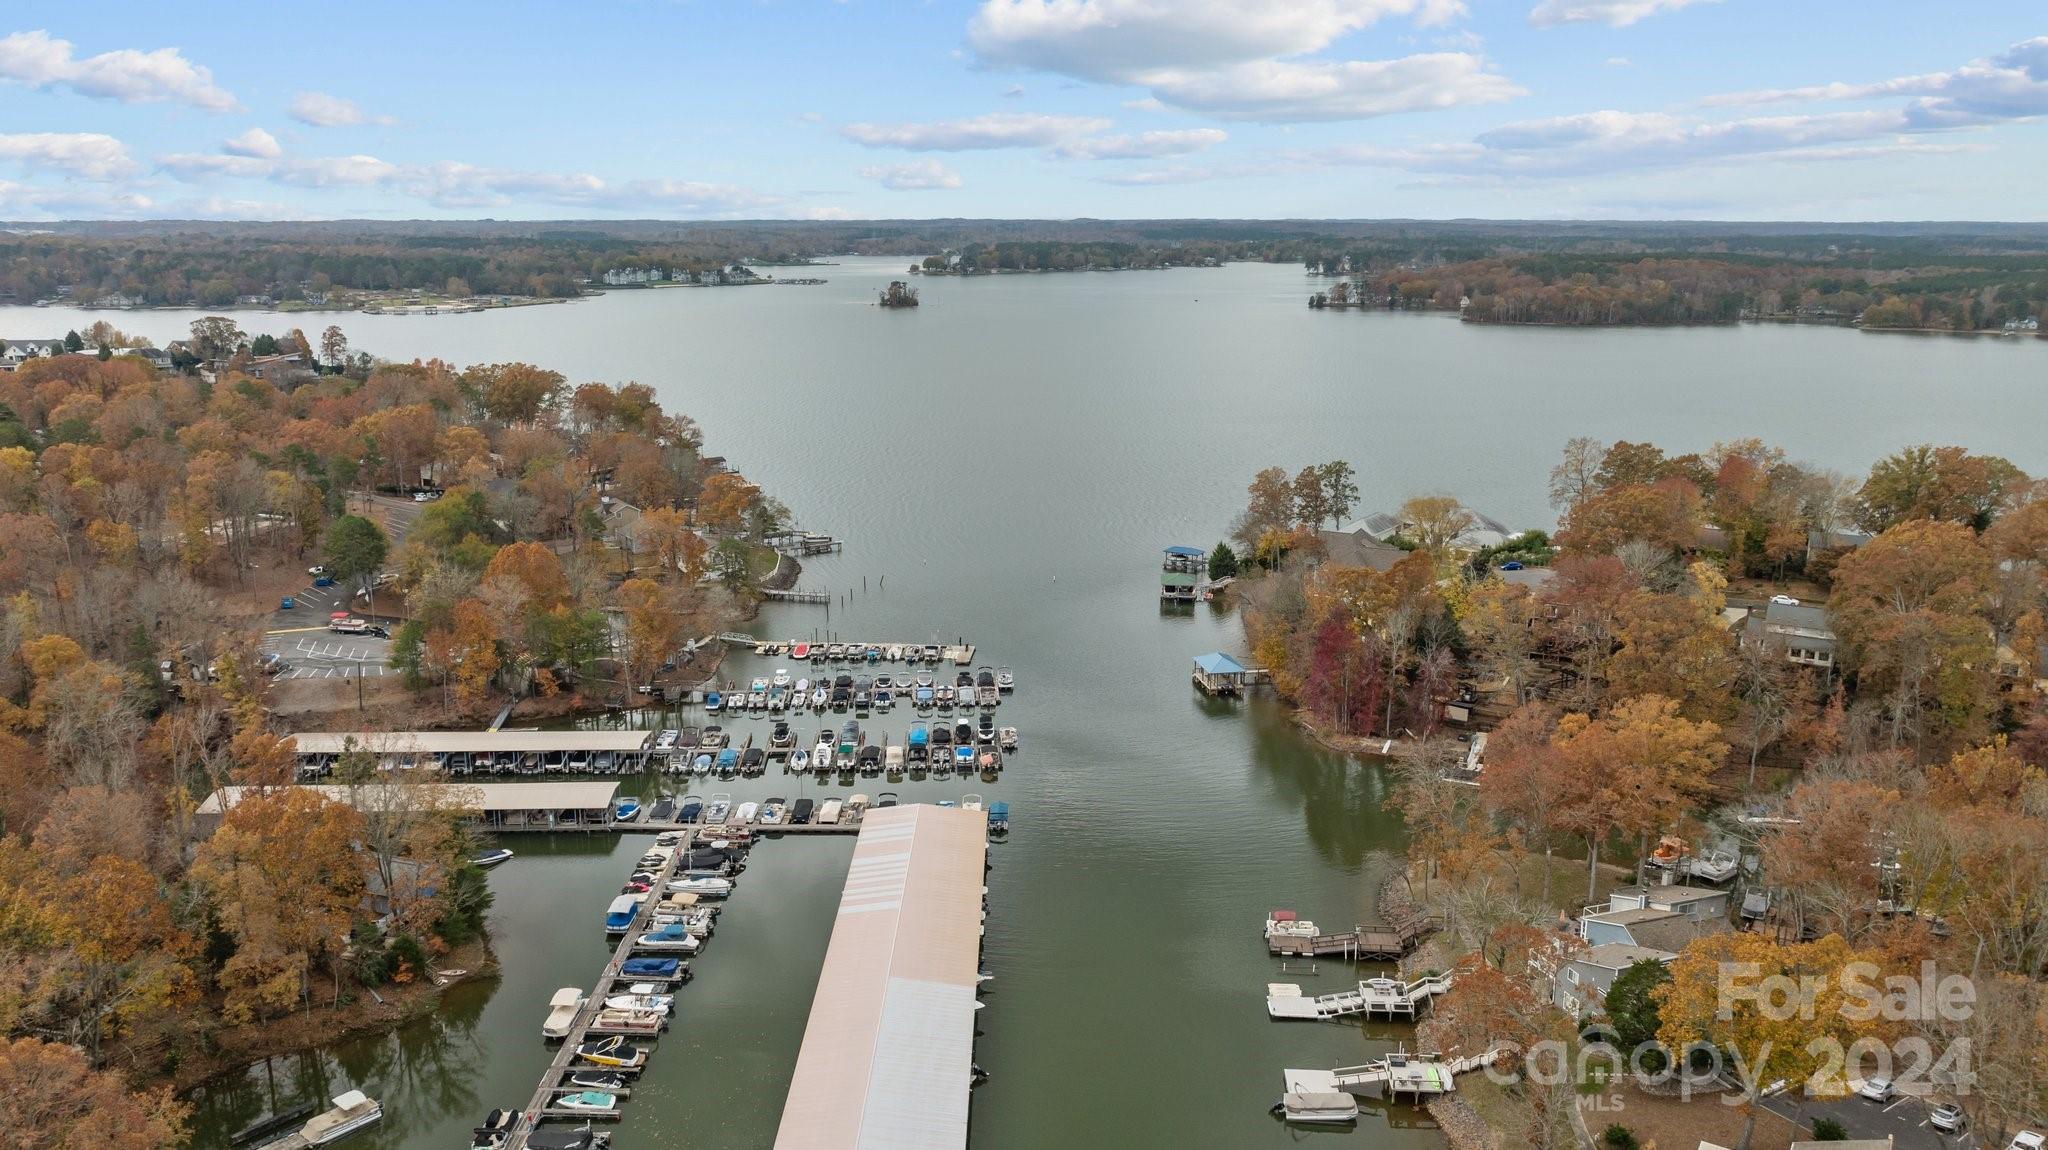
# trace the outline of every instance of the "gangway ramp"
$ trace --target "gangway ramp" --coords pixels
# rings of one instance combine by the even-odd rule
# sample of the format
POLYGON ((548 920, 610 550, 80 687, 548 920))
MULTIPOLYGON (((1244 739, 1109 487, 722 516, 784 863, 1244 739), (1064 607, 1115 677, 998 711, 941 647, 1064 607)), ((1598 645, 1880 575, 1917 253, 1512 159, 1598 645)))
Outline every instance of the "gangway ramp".
POLYGON ((1281 983, 1268 984, 1267 1010, 1270 1018, 1286 1020, 1325 1020, 1354 1015, 1413 1018, 1434 996, 1447 992, 1453 982, 1450 975, 1434 975, 1406 983, 1388 977, 1360 981, 1356 988, 1313 997, 1304 995, 1297 984, 1281 983))

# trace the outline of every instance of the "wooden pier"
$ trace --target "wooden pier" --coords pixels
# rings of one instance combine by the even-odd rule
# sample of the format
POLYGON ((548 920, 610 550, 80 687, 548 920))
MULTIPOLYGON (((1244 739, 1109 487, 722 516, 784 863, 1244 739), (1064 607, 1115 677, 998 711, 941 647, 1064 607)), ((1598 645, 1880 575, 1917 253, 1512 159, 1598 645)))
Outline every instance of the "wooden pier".
POLYGON ((1312 997, 1304 995, 1298 985, 1283 983, 1268 984, 1267 1008, 1270 1018, 1282 1020, 1326 1020, 1352 1015, 1374 1017, 1414 1019, 1435 996, 1447 992, 1452 984, 1451 975, 1437 975, 1405 983, 1389 978, 1362 980, 1355 989, 1312 997))
POLYGON ((1334 957, 1352 961, 1390 961, 1398 959, 1410 952, 1422 937, 1440 928, 1443 924, 1439 916, 1422 916, 1409 919, 1393 926, 1376 928, 1354 927, 1352 931, 1309 937, 1280 935, 1267 938, 1271 955, 1285 957, 1334 957))
POLYGON ((1482 1053, 1461 1058, 1446 1059, 1435 1053, 1411 1054, 1400 1050, 1381 1060, 1332 1070, 1288 1069, 1284 1071, 1286 1093, 1363 1093, 1370 1089, 1396 1100, 1406 1097, 1419 1102, 1456 1091, 1455 1077, 1488 1066, 1511 1048, 1504 1044, 1494 1046, 1482 1053))
MULTIPOLYGON (((593 990, 580 1008, 560 1049, 542 1076, 505 1150, 526 1150, 527 1137, 538 1124, 548 1120, 609 1121, 622 1117, 618 1107, 603 1112, 557 1107, 554 1100, 579 1089, 566 1085, 566 1078, 580 1071, 635 1076, 645 1067, 606 1067, 579 1062, 576 1049, 595 1033, 595 1019, 619 983, 650 982, 680 983, 680 968, 676 979, 621 975, 622 964, 633 955, 636 940, 649 922, 666 886, 688 855, 695 840, 694 827, 680 827, 684 835, 657 874, 657 878, 599 977, 593 990)), ((657 1039, 659 1031, 633 1035, 644 1042, 657 1039)))
POLYGON ((771 589, 760 589, 759 594, 766 600, 780 602, 830 605, 835 598, 830 592, 798 589, 771 589))

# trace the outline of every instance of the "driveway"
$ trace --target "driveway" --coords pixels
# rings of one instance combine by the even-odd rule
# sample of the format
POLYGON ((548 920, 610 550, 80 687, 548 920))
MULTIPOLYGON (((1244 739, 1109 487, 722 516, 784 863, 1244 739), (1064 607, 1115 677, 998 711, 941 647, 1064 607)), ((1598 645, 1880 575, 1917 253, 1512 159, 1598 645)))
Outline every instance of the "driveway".
POLYGON ((1949 1136, 1933 1130, 1926 1122, 1931 1103, 1918 1098, 1902 1096, 1885 1105, 1854 1096, 1831 1100, 1805 1099, 1789 1093, 1765 1100, 1764 1105, 1772 1111, 1809 1128, 1818 1117, 1831 1117, 1841 1124, 1851 1139, 1893 1139, 1896 1150, 1976 1150, 1978 1144, 1972 1132, 1949 1136))

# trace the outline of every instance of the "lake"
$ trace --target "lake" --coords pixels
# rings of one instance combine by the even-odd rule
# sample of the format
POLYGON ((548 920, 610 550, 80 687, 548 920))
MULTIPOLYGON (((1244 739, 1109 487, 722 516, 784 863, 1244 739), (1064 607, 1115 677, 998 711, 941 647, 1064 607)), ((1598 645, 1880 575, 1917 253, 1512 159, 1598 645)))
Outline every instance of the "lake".
MULTIPOLYGON (((828 285, 626 291, 575 303, 458 316, 240 315, 251 331, 342 325, 355 346, 388 358, 538 362, 579 381, 641 381, 702 423, 710 449, 789 504, 806 527, 846 539, 843 554, 809 560, 801 585, 844 595, 833 607, 771 608, 756 633, 906 640, 964 636, 1019 680, 997 721, 1021 728, 1023 748, 999 782, 900 785, 906 802, 978 791, 1011 804, 1016 832, 994 852, 986 965, 994 973, 976 1054, 993 1078, 974 1094, 973 1138, 984 1147, 1279 1145, 1308 1138, 1402 1148, 1440 1145, 1426 1118, 1407 1108, 1369 1108, 1355 1131, 1289 1131, 1268 1115, 1284 1067, 1350 1065, 1392 1047, 1410 1028, 1269 1023, 1263 984, 1283 977, 1317 993, 1340 987, 1348 968, 1280 977, 1258 936, 1266 910, 1288 906, 1330 927, 1373 919, 1373 891, 1402 848, 1381 772, 1306 744, 1271 704, 1210 704, 1188 686, 1189 658, 1241 640, 1229 614, 1161 611, 1154 582, 1162 546, 1219 539, 1258 468, 1350 459, 1368 512, 1443 491, 1516 528, 1551 525, 1545 478, 1567 437, 1650 439, 1676 453, 1751 434, 1783 445, 1794 459, 1856 473, 1903 444, 1956 442, 2048 472, 2048 349, 2033 341, 1914 337, 1795 327, 1617 330, 1474 327, 1437 315, 1311 312, 1305 297, 1325 284, 1287 266, 920 280, 921 308, 884 312, 871 301, 908 261, 859 260, 814 270, 828 285)), ((592 982, 606 951, 596 920, 645 839, 516 837, 517 860, 492 873, 500 981, 458 991, 435 1020, 262 1070, 204 1096, 204 1146, 281 1098, 358 1084, 384 1100, 391 1120, 349 1146, 415 1150, 455 1146, 491 1106, 522 1105, 548 1055, 537 1029, 555 987, 592 982)), ((786 839, 761 845, 618 1132, 620 1147, 771 1143, 851 843, 786 839)), ((0 336, 47 337, 99 317, 63 309, 0 309, 0 336)), ((106 319, 164 342, 183 334, 194 312, 107 313, 106 319)), ((796 796, 798 784, 774 776, 699 789, 796 796)), ((900 739, 908 715, 867 724, 900 739)))

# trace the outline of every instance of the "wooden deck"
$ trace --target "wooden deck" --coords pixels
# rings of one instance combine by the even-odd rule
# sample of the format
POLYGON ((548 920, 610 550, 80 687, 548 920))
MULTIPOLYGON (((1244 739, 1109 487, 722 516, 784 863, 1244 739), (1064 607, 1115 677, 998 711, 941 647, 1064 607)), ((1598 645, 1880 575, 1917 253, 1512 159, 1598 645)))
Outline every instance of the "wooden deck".
POLYGON ((1283 957, 1334 957, 1354 961, 1391 961, 1406 956, 1423 936, 1441 927, 1441 919, 1435 915, 1408 919, 1394 926, 1373 928, 1355 927, 1352 931, 1307 937, 1279 936, 1268 939, 1270 954, 1283 957))

